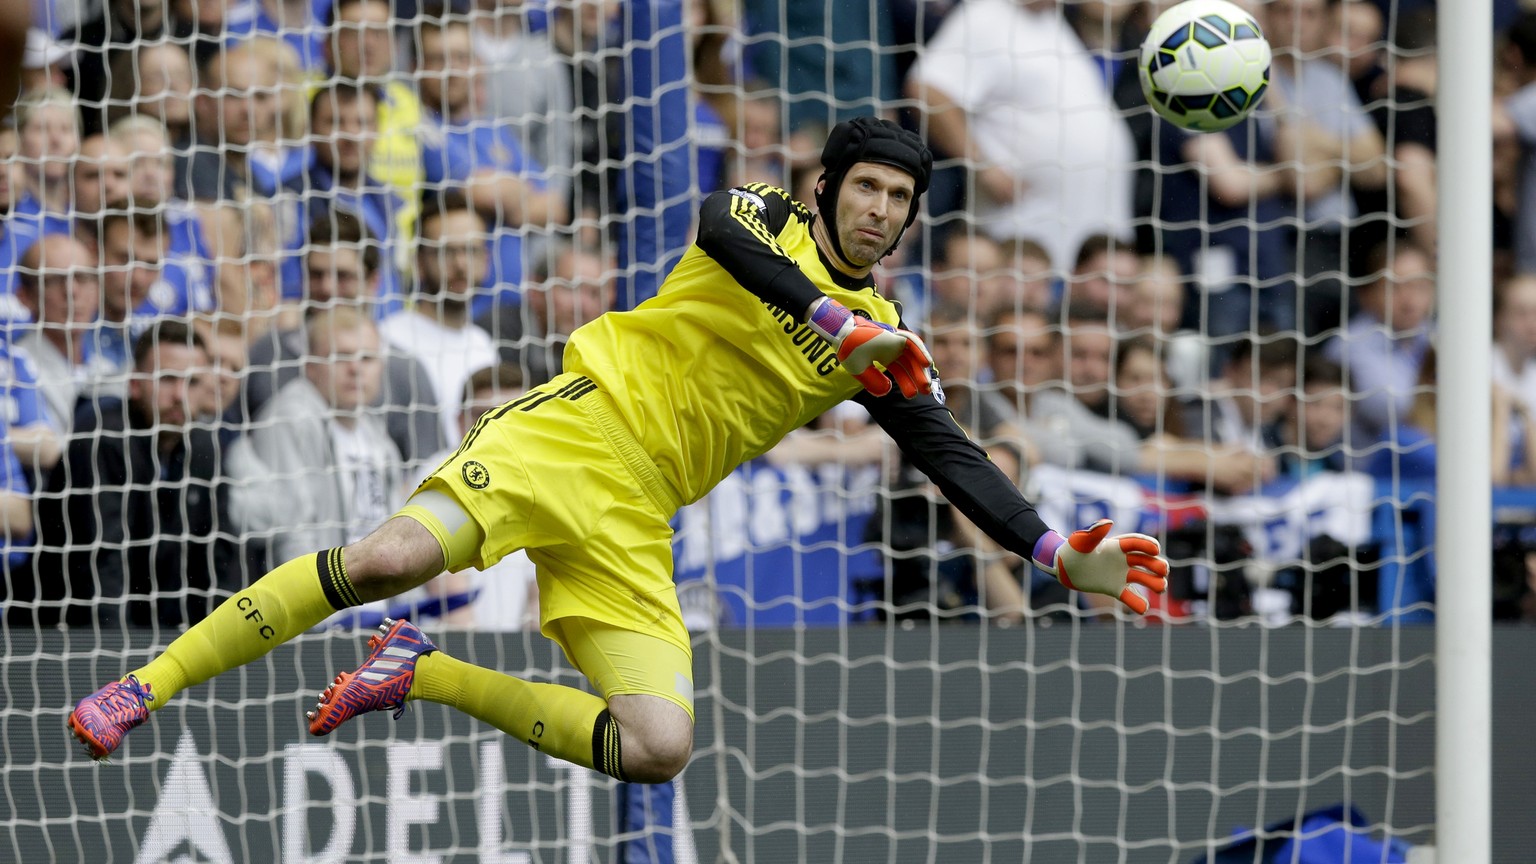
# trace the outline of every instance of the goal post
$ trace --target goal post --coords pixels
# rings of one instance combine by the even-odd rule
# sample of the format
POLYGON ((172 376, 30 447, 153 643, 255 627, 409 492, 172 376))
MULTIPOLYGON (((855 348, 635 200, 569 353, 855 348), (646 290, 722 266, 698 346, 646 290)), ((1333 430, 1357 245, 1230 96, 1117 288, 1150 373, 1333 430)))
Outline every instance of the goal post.
MULTIPOLYGON (((1437 850, 1441 864, 1484 864, 1536 848, 1536 826, 1520 810, 1522 738, 1491 734, 1493 718, 1536 714, 1536 688, 1492 688, 1492 661, 1530 669, 1536 630, 1490 633, 1494 493, 1526 529, 1536 525, 1536 489, 1489 490, 1491 0, 1440 0, 1438 92, 1397 97, 1422 49, 1394 43, 1416 0, 1240 0, 1252 9, 1287 8, 1296 55, 1345 88, 1351 59, 1379 57, 1383 84, 1345 112, 1277 93, 1231 135, 1191 143, 1139 99, 1136 41, 1166 0, 966 0, 962 3, 772 0, 245 0, 195 4, 198 19, 157 25, 124 0, 52 0, 53 6, 140 16, 65 45, 59 68, 28 69, 44 93, 19 112, 0 231, 0 476, 0 493, 31 499, 35 532, 13 531, 0 553, 0 861, 494 862, 1059 861, 1183 864, 1350 842, 1357 862, 1437 850), (766 181, 813 209, 826 126, 867 110, 900 120, 939 151, 923 211, 873 277, 933 349, 954 416, 1062 532, 1104 519, 1162 540, 1175 574, 1145 619, 1073 594, 1018 559, 989 548, 853 403, 839 407, 737 470, 673 521, 674 577, 695 653, 696 749, 678 785, 648 792, 552 759, 438 704, 357 719, 324 740, 307 736, 302 713, 335 672, 356 666, 372 622, 406 611, 451 655, 527 679, 590 687, 537 628, 525 559, 334 620, 245 668, 179 694, 104 765, 89 764, 62 728, 72 702, 151 658, 229 578, 256 578, 284 539, 321 534, 340 546, 389 515, 463 430, 460 394, 474 371, 505 360, 532 384, 558 366, 567 337, 547 308, 580 320, 584 291, 627 307, 650 296, 690 240, 704 194, 766 181), (54 428, 68 456, 51 467, 33 436, 61 382, 87 379, 76 407, 142 391, 97 343, 80 369, 46 351, 44 328, 16 319, 29 287, 70 277, 22 268, 18 237, 94 224, 84 192, 121 157, 137 202, 186 162, 238 201, 132 203, 176 243, 154 267, 82 230, 103 286, 148 279, 146 318, 188 319, 218 344, 224 372, 197 383, 274 393, 347 352, 311 341, 307 315, 347 302, 344 287, 377 284, 384 396, 351 412, 384 446, 302 411, 206 410, 189 427, 218 444, 218 479, 176 475, 166 461, 122 480, 98 463, 125 434, 105 422, 54 428), (1409 114, 1431 106, 1438 138, 1438 308, 1401 343, 1438 348, 1438 377, 1391 394, 1438 398, 1437 425, 1403 438, 1413 399, 1393 403, 1391 431, 1357 432, 1385 388, 1340 359, 1353 302, 1423 285, 1367 263, 1376 231, 1389 257, 1418 248, 1417 219, 1397 211, 1409 114), (501 280, 473 300, 470 328, 390 325, 421 310, 424 243, 407 213, 474 182, 480 226, 454 253, 486 252, 501 280), (1352 188, 1334 153, 1310 162, 1275 131, 1375 129, 1374 110, 1390 114, 1383 136, 1384 191, 1352 188), (465 153, 444 148, 427 107, 471 78, 465 153), (356 196, 320 181, 368 135, 383 167, 356 196), (325 67, 327 49, 387 53, 369 88, 325 67), (162 579, 107 578, 148 551, 183 563, 162 579), (212 488, 241 502, 214 530, 187 527, 212 488), (959 147, 943 112, 971 111, 993 146, 959 147), (348 503, 315 516, 292 491, 319 486, 348 503), (1360 42, 1345 12, 1384 7, 1381 31, 1360 42), (117 145, 68 141, 63 100, 85 134, 105 124, 117 145), (378 21, 329 26, 320 9, 361 4, 378 21), (251 442, 312 420, 317 433, 286 448, 251 442), (189 573, 233 548, 238 564, 195 584, 189 573), (1343 308, 1314 329, 1302 314, 1319 295, 1343 308), (323 468, 285 462, 300 451, 332 454, 323 468), (337 112, 371 98, 389 110, 341 118, 337 112), (148 617, 124 622, 125 591, 148 617), (51 89, 72 70, 79 96, 51 89), (197 62, 239 49, 242 63, 197 62)), ((825 346, 778 315, 775 328, 836 375, 825 346)))
POLYGON ((1489 548, 1483 541, 1492 522, 1487 449, 1490 433, 1489 388, 1477 383, 1490 380, 1489 334, 1492 330, 1492 219, 1491 62, 1456 62, 1455 57, 1493 58, 1492 0, 1468 0, 1439 15, 1441 91, 1437 102, 1442 134, 1438 164, 1440 241, 1439 254, 1439 310, 1443 348, 1438 433, 1443 442, 1437 478, 1440 517, 1435 538, 1440 577, 1436 595, 1437 725, 1437 861, 1492 862, 1491 574, 1489 548))

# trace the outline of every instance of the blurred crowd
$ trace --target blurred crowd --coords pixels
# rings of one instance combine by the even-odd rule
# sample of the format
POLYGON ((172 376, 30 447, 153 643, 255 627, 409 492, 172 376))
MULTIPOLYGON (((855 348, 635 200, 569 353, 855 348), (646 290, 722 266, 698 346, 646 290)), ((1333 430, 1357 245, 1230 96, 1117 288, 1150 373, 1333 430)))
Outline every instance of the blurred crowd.
MULTIPOLYGON (((11 623, 180 625, 275 560, 356 540, 391 513, 482 412, 559 373, 566 336, 616 303, 629 125, 624 2, 594 0, 38 0, 23 62, 23 94, 0 134, 0 383, 8 397, 0 455, 0 540, 8 548, 4 605, 11 623)), ((902 120, 931 141, 939 167, 923 219, 876 275, 932 345, 955 416, 1022 485, 1038 464, 1131 477, 1201 495, 1252 494, 1323 471, 1362 471, 1400 484, 1434 477, 1436 60, 1434 4, 1420 0, 1245 0, 1275 49, 1271 86, 1259 112, 1224 134, 1194 135, 1154 119, 1139 91, 1135 50, 1162 4, 1126 0, 884 0, 824 6, 769 0, 684 2, 697 196, 749 181, 784 186, 813 208, 821 138, 836 120, 873 111, 902 120)), ((1492 481, 1536 484, 1536 274, 1536 171, 1536 15, 1501 8, 1495 119, 1497 257, 1492 481)), ((871 435, 855 409, 793 435, 769 461, 880 463, 889 488, 869 538, 899 550, 898 532, 926 546, 980 550, 956 582, 965 601, 1015 618, 1039 598, 1021 563, 996 554, 871 435)), ((493 630, 528 627, 537 608, 527 561, 509 558, 497 574, 442 578, 408 600, 414 613, 493 630)), ((1527 594, 1524 557, 1516 554, 1512 607, 1517 616, 1527 594)), ((918 595, 935 604, 936 582, 920 576, 918 595)))

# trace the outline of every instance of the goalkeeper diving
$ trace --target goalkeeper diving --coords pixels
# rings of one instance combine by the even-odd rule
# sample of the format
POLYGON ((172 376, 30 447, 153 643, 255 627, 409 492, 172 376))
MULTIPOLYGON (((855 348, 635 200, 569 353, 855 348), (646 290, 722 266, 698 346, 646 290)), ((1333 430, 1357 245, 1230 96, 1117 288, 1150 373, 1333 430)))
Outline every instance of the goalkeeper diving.
POLYGON ((148 663, 77 703, 66 723, 94 759, 112 755, 127 734, 182 690, 263 656, 342 609, 401 594, 444 572, 487 567, 521 548, 537 566, 541 630, 589 680, 594 691, 530 682, 448 656, 407 620, 385 621, 360 668, 338 675, 307 714, 310 733, 323 736, 358 714, 387 709, 399 714, 414 699, 451 705, 551 755, 629 782, 665 782, 683 770, 693 750, 694 705, 691 645, 672 578, 671 519, 681 506, 699 500, 732 471, 846 398, 856 399, 957 508, 1004 548, 1030 559, 1070 588, 1116 597, 1137 614, 1148 604, 1136 587, 1163 592, 1169 567, 1156 540, 1140 534, 1111 535, 1108 520, 1064 536, 1048 528, 1013 483, 959 427, 947 409, 923 341, 903 327, 897 305, 879 294, 870 270, 900 242, 929 183, 933 156, 917 136, 887 121, 866 117, 837 124, 826 142, 816 194, 819 215, 775 187, 756 183, 711 195, 701 207, 698 238, 652 298, 630 311, 605 314, 571 335, 562 376, 486 414, 398 513, 364 540, 289 560, 228 599, 148 663))

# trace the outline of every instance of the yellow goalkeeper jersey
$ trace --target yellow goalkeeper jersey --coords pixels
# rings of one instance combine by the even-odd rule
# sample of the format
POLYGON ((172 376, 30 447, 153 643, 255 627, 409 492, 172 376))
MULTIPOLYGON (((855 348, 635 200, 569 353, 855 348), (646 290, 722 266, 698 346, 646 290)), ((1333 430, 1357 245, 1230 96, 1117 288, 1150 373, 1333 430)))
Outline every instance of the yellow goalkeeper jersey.
POLYGON ((790 432, 863 389, 852 376, 841 370, 832 347, 804 323, 810 299, 798 308, 777 308, 759 295, 812 298, 809 287, 880 323, 898 324, 898 306, 877 293, 872 278, 853 279, 833 269, 820 254, 811 234, 812 213, 782 190, 762 183, 712 195, 701 211, 699 243, 690 248, 653 297, 632 310, 606 314, 575 331, 567 346, 564 369, 590 376, 614 401, 635 435, 685 503, 698 500, 740 464, 766 452, 790 432), (796 291, 776 290, 792 282, 796 291))

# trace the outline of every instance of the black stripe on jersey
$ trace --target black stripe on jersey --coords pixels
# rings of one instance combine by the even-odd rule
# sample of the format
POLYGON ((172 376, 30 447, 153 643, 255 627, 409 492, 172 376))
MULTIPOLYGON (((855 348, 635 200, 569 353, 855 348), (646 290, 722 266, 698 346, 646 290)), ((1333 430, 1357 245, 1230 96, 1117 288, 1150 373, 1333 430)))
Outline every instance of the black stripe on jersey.
POLYGON ((792 214, 803 223, 809 223, 814 218, 807 205, 795 199, 789 197, 786 191, 767 183, 759 182, 745 184, 742 188, 760 195, 770 195, 781 198, 787 203, 792 214))
POLYGON ((520 410, 526 412, 533 410, 553 398, 568 397, 571 392, 590 383, 590 379, 582 377, 570 382, 553 394, 542 394, 540 398, 521 406, 520 410))
POLYGON ((499 418, 512 409, 542 395, 538 390, 529 392, 494 411, 488 411, 480 417, 465 436, 461 444, 449 461, 465 452, 483 430, 486 425, 499 418))
POLYGON ((792 257, 779 244, 774 236, 769 233, 766 223, 755 217, 756 210, 747 200, 733 196, 730 212, 747 230, 772 250, 775 254, 788 258, 792 257))
POLYGON ((586 379, 585 386, 576 389, 563 397, 570 401, 577 401, 589 394, 597 389, 596 383, 586 379))

